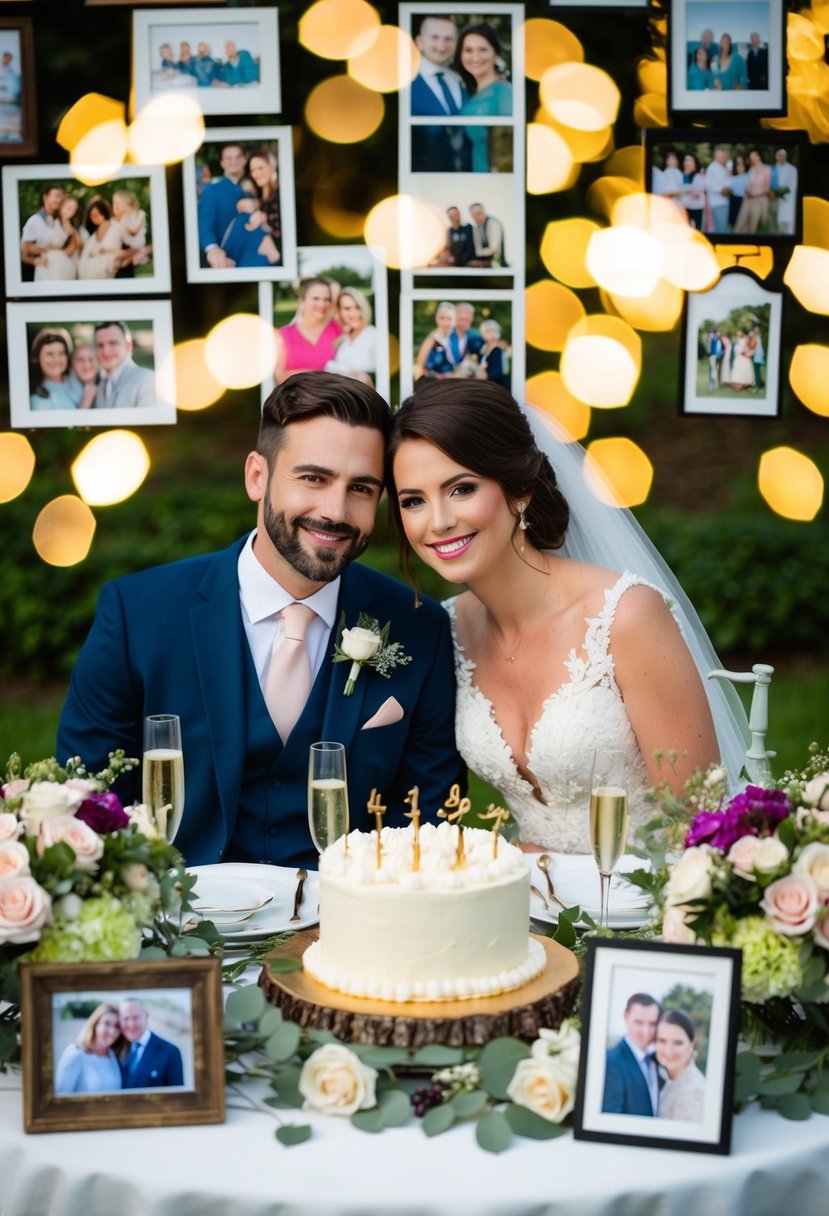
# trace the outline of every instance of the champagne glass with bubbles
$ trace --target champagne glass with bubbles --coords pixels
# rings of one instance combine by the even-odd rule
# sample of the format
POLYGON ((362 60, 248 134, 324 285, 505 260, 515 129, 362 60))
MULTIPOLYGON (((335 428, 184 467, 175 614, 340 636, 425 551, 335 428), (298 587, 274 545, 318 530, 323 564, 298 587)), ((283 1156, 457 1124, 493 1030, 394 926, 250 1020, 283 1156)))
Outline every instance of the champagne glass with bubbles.
POLYGON ((608 927, 609 895, 612 874, 625 848, 629 821, 626 781, 626 756, 624 751, 603 748, 594 750, 590 789, 590 841, 592 853, 600 874, 601 890, 601 905, 600 922, 603 927, 608 927))
POLYGON ((309 824, 313 843, 319 853, 342 837, 347 837, 349 829, 349 813, 346 768, 345 747, 342 743, 322 741, 312 744, 310 749, 308 787, 308 806, 309 824))
POLYGON ((173 842, 180 825, 184 807, 184 769, 179 716, 170 714, 158 714, 145 717, 143 736, 142 799, 158 829, 168 842, 173 842))

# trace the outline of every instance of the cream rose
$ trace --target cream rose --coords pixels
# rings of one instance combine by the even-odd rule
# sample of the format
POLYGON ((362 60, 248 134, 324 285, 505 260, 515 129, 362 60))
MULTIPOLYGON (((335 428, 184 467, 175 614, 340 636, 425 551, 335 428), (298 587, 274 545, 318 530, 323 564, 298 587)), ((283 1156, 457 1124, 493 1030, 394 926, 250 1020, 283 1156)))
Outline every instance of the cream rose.
POLYGON ((74 850, 76 857, 75 864, 78 869, 94 872, 97 868, 97 864, 103 854, 104 847, 102 838, 84 822, 69 815, 48 820, 43 823, 37 843, 38 854, 42 856, 45 849, 59 842, 65 842, 74 850))
POLYGON ((136 827, 139 832, 149 840, 160 838, 161 834, 158 830, 146 805, 142 804, 136 804, 125 808, 130 824, 136 827))
POLYGON ((664 941, 674 944, 686 944, 693 945, 697 941, 696 936, 687 923, 685 914, 680 907, 670 905, 665 908, 663 917, 662 936, 664 941))
POLYGON ((73 814, 82 800, 82 793, 59 783, 43 781, 33 783, 28 791, 24 794, 19 813, 29 833, 36 836, 43 823, 50 819, 73 814))
POLYGON ((825 772, 812 778, 805 787, 804 792, 807 799, 820 811, 829 812, 829 772, 825 772))
POLYGON ((382 637, 373 631, 362 627, 356 627, 343 630, 340 648, 347 657, 357 662, 365 662, 374 656, 382 644, 382 637))
POLYGON ((576 1079, 571 1069, 561 1063, 558 1057, 549 1055, 544 1059, 534 1058, 519 1060, 507 1090, 508 1097, 516 1104, 525 1107, 541 1117, 553 1123, 560 1123, 574 1107, 576 1079))
POLYGON ((350 1116, 357 1111, 372 1108, 376 1103, 375 1089, 377 1074, 376 1070, 364 1064, 350 1049, 340 1044, 325 1044, 316 1050, 304 1063, 300 1076, 298 1087, 305 1100, 305 1107, 336 1115, 350 1116))
POLYGON ((122 872, 122 877, 125 884, 129 890, 136 893, 140 893, 146 891, 149 881, 150 873, 147 866, 142 863, 134 862, 125 866, 122 872))
POLYGON ((747 835, 737 840, 731 847, 727 855, 727 860, 733 865, 735 873, 740 877, 751 881, 754 876, 755 860, 760 843, 759 837, 747 835))
POLYGON ((669 880, 666 887, 666 894, 669 905, 680 905, 706 898, 712 894, 711 876, 712 856, 708 846, 692 846, 686 850, 671 871, 669 880))
POLYGON ((23 830, 23 826, 19 821, 14 813, 4 812, 0 812, 0 842, 15 840, 19 837, 23 830))
POLYGON ((809 875, 815 883, 821 901, 829 900, 829 844, 814 842, 805 846, 792 867, 792 873, 809 875))
POLYGON ((29 876, 12 876, 0 883, 0 943, 24 943, 38 941, 41 930, 50 918, 51 900, 47 892, 29 876))
POLYGON ((816 884, 808 874, 797 874, 793 873, 770 884, 766 889, 760 905, 766 916, 766 921, 775 932, 785 936, 797 936, 809 933, 814 926, 820 905, 816 884))
POLYGON ((758 841, 754 859, 755 871, 766 874, 772 872, 788 862, 789 852, 785 845, 775 836, 771 836, 758 841))
POLYGON ((25 845, 17 841, 6 841, 0 847, 0 883, 14 876, 30 875, 30 858, 28 850, 25 845))
POLYGON ((100 791, 100 786, 98 782, 87 778, 70 778, 64 783, 65 787, 80 792, 83 796, 100 791))

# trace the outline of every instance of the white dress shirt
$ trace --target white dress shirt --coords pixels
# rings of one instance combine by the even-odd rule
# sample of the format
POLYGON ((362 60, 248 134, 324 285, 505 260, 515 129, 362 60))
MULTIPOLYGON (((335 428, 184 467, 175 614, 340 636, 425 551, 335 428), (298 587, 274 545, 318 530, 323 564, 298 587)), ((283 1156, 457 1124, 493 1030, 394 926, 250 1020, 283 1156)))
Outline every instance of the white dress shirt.
MULTIPOLYGON (((274 615, 296 600, 268 574, 253 552, 254 530, 249 536, 239 556, 237 567, 243 625, 260 685, 263 689, 275 642, 281 642, 284 631, 284 623, 274 615)), ((315 614, 308 626, 305 642, 313 681, 330 652, 329 639, 335 625, 340 579, 338 578, 301 602, 311 608, 315 614)))
POLYGON ((659 1086, 655 1057, 652 1049, 643 1050, 632 1043, 626 1035, 625 1041, 636 1059, 647 1083, 654 1115, 658 1112, 659 1086))
POLYGON ((445 99, 439 82, 436 77, 438 73, 442 74, 445 82, 459 110, 463 102, 462 84, 460 76, 450 68, 437 65, 423 57, 421 61, 419 74, 438 100, 442 109, 448 113, 445 99))

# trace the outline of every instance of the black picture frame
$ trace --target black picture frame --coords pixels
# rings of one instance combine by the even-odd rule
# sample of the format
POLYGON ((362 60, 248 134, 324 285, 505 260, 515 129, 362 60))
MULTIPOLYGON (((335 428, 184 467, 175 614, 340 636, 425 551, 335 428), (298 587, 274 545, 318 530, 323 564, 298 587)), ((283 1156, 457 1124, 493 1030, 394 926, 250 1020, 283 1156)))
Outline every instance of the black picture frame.
POLYGON ((697 121, 704 116, 720 120, 728 116, 739 119, 784 116, 787 111, 786 82, 786 23, 787 7, 782 0, 762 0, 768 7, 768 29, 756 31, 743 30, 740 24, 741 0, 669 0, 667 50, 668 86, 668 109, 673 121, 697 121), (701 76, 692 81, 691 72, 694 52, 690 45, 698 39, 689 39, 689 32, 698 28, 700 36, 708 29, 714 36, 709 64, 718 57, 719 39, 727 32, 743 65, 742 74, 737 60, 730 60, 729 67, 720 77, 736 81, 733 87, 713 88, 714 73, 711 86, 700 87, 701 76), (766 52, 759 68, 750 68, 749 50, 751 33, 758 33, 761 40, 758 50, 766 52), (750 71, 756 84, 751 84, 750 71))
MULTIPOLYGON (((0 18, 0 35, 5 36, 17 34, 20 60, 18 65, 20 80, 19 105, 20 138, 3 138, 0 130, 0 160, 32 156, 37 153, 37 117, 34 46, 32 18, 27 17, 0 18)), ((4 104, 14 105, 13 101, 4 104)))
POLYGON ((702 181, 703 206, 699 214, 700 229, 713 244, 792 246, 802 240, 802 180, 807 141, 803 132, 737 128, 669 128, 650 128, 644 132, 645 188, 648 193, 667 196, 666 190, 656 188, 666 176, 665 159, 673 152, 677 154, 679 165, 673 172, 681 175, 684 156, 690 153, 697 161, 702 181), (710 203, 711 193, 708 189, 707 174, 719 148, 726 150, 726 165, 732 173, 741 156, 746 163, 746 172, 752 172, 751 157, 756 151, 763 165, 770 169, 770 186, 782 172, 776 158, 781 150, 786 152, 785 166, 790 173, 794 168, 794 181, 788 184, 785 195, 779 194, 766 200, 767 206, 753 229, 742 222, 743 206, 734 208, 735 199, 727 199, 728 209, 725 228, 718 231, 715 210, 710 203), (785 200, 785 222, 782 207, 785 200))
POLYGON ((574 1122, 575 1139, 726 1155, 730 1152, 735 1056, 738 1036, 741 954, 739 950, 617 939, 589 939, 582 1010, 582 1044, 574 1122), (650 1037, 657 1048, 658 1065, 649 1084, 630 1045, 650 1037), (688 1058, 688 1024, 695 1034, 688 1058), (665 1115, 654 1113, 659 1110, 665 1094, 665 1115))

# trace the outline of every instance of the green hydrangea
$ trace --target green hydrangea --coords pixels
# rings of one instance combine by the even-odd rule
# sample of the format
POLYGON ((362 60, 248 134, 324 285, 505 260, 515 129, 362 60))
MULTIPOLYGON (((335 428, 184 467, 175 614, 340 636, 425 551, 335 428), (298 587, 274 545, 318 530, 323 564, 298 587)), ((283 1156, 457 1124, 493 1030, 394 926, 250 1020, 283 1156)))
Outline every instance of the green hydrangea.
POLYGON ((75 920, 66 920, 57 906, 54 912, 54 923, 43 931, 38 945, 27 957, 28 961, 49 962, 83 962, 128 960, 138 956, 141 942, 141 934, 132 916, 113 895, 106 893, 98 897, 89 898, 82 903, 80 912, 75 920))
POLYGON ((788 997, 801 984, 803 976, 799 956, 799 948, 792 940, 776 934, 761 917, 745 917, 738 921, 730 936, 714 932, 711 944, 731 946, 742 950, 742 995, 744 1000, 753 1003, 762 1003, 774 997, 788 997))

